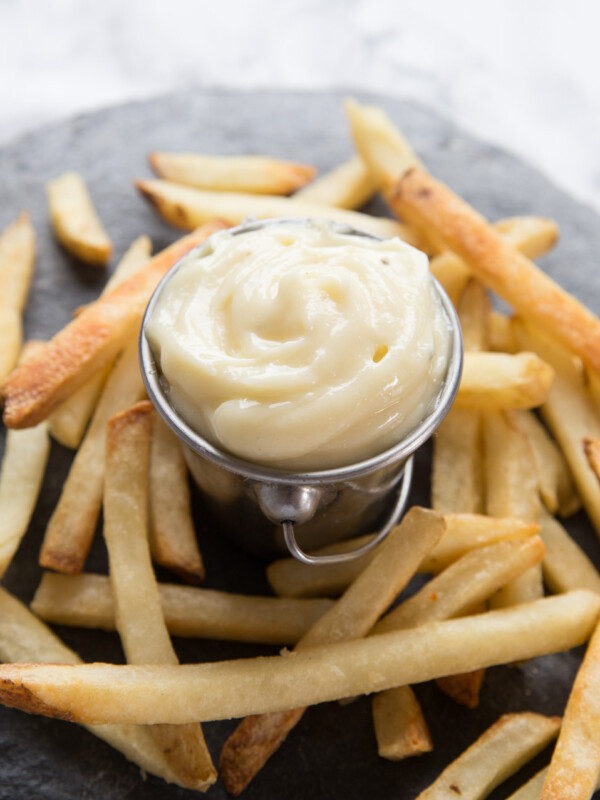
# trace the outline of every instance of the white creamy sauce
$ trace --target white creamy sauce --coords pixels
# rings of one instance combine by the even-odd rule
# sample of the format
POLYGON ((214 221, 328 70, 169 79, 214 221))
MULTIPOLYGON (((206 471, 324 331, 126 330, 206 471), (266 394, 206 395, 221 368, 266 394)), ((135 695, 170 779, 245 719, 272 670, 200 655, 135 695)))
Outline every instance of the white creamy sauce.
POLYGON ((190 256, 165 284, 145 331, 169 388, 171 401, 176 410, 201 436, 223 449, 252 462, 293 470, 313 470, 343 466, 368 458, 396 444, 433 410, 446 373, 450 346, 450 328, 429 272, 426 256, 397 238, 381 241, 340 233, 328 222, 299 223, 287 222, 235 236, 226 230, 213 236, 204 248, 190 256))

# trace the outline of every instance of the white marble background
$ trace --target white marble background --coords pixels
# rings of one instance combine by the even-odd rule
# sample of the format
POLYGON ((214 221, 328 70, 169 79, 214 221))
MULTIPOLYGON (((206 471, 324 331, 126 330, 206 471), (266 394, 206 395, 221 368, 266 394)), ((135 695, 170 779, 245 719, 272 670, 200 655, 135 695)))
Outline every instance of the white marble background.
POLYGON ((547 173, 553 180, 600 211, 600 4, 593 0, 320 0, 210 0, 100 0, 0 0, 0 144, 26 131, 76 113, 188 86, 323 88, 340 87, 372 90, 417 99, 435 108, 465 128, 525 157, 547 173))

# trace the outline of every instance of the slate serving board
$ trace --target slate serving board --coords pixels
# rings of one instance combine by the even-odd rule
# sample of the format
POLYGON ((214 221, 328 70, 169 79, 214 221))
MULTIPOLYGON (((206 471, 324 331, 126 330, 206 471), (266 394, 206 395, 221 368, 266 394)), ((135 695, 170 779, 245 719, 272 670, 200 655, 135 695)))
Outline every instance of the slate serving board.
MULTIPOLYGON (((45 207, 44 183, 69 168, 82 172, 119 256, 138 234, 149 233, 157 250, 176 238, 176 232, 158 219, 132 188, 132 179, 149 175, 145 157, 151 149, 188 150, 219 154, 257 153, 304 161, 326 171, 350 155, 351 147, 341 106, 345 93, 234 92, 195 90, 86 115, 24 137, 0 150, 0 228, 10 223, 22 208, 31 211, 38 238, 37 270, 25 320, 27 337, 48 338, 70 318, 73 308, 94 298, 106 280, 104 271, 77 263, 62 252, 51 236, 45 207)), ((248 800, 266 800, 273 797, 358 800, 366 797, 408 799, 412 798, 503 712, 528 709, 550 714, 561 714, 581 651, 538 659, 522 669, 499 667, 487 671, 479 709, 470 712, 449 700, 430 683, 416 687, 435 740, 435 752, 401 764, 378 759, 367 698, 343 706, 333 703, 312 708, 244 794, 248 800)), ((361 98, 381 104, 408 137, 431 170, 491 219, 518 214, 537 214, 556 218, 562 229, 561 244, 542 262, 545 269, 598 313, 600 309, 600 278, 597 273, 600 227, 598 216, 554 187, 543 176, 505 152, 471 138, 429 110, 412 103, 364 94, 361 98)), ((144 781, 138 768, 78 726, 0 708, 0 799, 32 798, 105 800, 191 798, 193 794, 148 776, 144 781)), ((3 583, 24 601, 30 601, 41 575, 36 559, 45 526, 54 507, 72 457, 70 452, 55 444, 32 525, 3 583)), ((261 562, 237 550, 207 524, 199 497, 193 498, 210 587, 249 593, 269 593, 261 562)), ((58 634, 86 660, 123 661, 116 635, 57 627, 58 634)), ((275 648, 177 639, 175 643, 182 661, 207 661, 275 652, 275 648)), ((600 546, 582 513, 567 524, 599 566, 600 546)), ((419 454, 413 501, 428 503, 428 449, 419 454)), ((205 733, 215 760, 235 721, 206 724, 205 733)), ((98 572, 107 569, 104 547, 98 536, 87 567, 98 572)), ((502 799, 543 762, 541 757, 492 796, 502 799)), ((218 783, 208 794, 216 800, 228 796, 218 783)), ((4 445, 4 430, 0 430, 0 453, 4 445)), ((374 213, 384 213, 383 206, 373 205, 374 213)), ((173 579, 160 571, 160 579, 173 579)))

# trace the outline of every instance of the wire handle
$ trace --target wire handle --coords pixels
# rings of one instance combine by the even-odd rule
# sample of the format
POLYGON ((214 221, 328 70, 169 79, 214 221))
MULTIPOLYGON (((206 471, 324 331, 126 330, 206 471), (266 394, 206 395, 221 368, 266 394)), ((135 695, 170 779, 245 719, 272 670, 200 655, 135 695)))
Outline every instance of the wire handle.
POLYGON ((290 554, 298 560, 306 564, 330 564, 347 562, 363 556, 370 552, 384 540, 402 515, 407 503, 412 481, 413 469, 413 456, 406 461, 399 488, 397 500, 388 518, 377 534, 367 543, 360 548, 337 554, 314 556, 309 555, 298 546, 294 531, 294 523, 286 520, 282 522, 284 540, 290 554))

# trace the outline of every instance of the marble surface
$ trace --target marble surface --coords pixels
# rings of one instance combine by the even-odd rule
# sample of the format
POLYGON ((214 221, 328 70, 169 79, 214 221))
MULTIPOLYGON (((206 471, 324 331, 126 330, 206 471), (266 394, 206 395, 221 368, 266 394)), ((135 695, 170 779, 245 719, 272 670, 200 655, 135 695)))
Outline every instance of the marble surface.
POLYGON ((221 0, 218 4, 188 0, 153 1, 147 0, 105 0, 101 3, 83 3, 79 0, 0 0, 0 109, 0 145, 23 132, 76 113, 196 85, 241 88, 343 88, 368 90, 414 99, 431 106, 472 133, 525 157, 571 193, 600 210, 600 150, 597 146, 600 113, 598 28, 600 21, 600 5, 590 0, 507 0, 481 3, 474 0, 330 0, 326 4, 309 0, 221 0))

